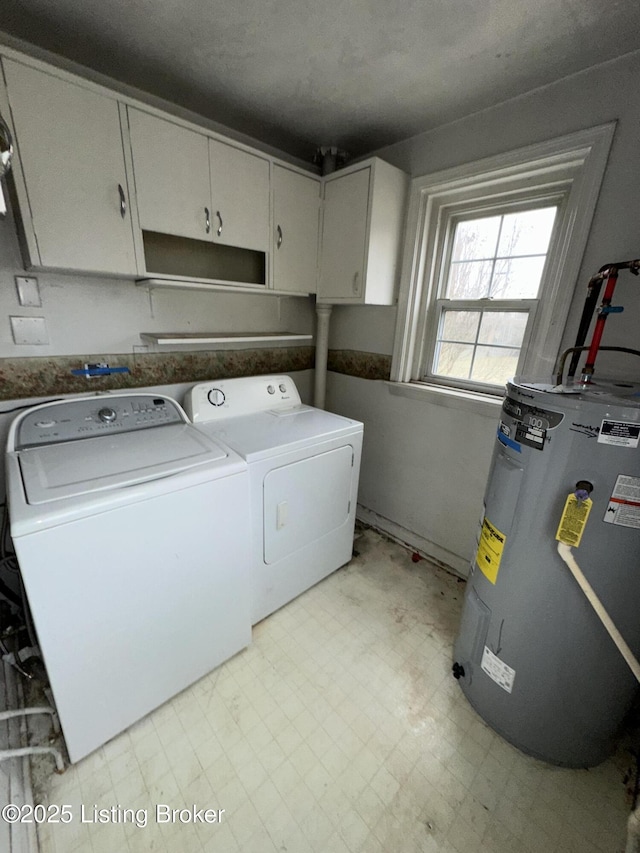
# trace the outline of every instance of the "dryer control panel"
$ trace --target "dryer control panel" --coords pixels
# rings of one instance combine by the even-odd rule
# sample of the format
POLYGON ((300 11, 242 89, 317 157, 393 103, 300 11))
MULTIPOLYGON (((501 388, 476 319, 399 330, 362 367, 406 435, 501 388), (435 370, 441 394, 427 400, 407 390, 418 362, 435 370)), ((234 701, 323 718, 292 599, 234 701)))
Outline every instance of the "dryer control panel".
POLYGON ((15 449, 20 450, 25 448, 100 436, 110 433, 119 433, 171 424, 186 423, 186 416, 175 400, 160 395, 138 394, 122 395, 108 395, 60 401, 35 407, 22 415, 16 421, 15 449))
POLYGON ((184 400, 185 411, 194 424, 271 410, 292 409, 301 405, 301 399, 293 379, 286 375, 265 375, 212 381, 195 385, 187 393, 184 400))

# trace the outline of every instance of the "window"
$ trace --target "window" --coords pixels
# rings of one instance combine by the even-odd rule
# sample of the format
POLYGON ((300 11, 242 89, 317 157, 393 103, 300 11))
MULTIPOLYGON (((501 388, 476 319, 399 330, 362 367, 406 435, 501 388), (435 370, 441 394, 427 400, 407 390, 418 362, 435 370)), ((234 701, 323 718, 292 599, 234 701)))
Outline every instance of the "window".
POLYGON ((614 129, 609 125, 443 173, 415 179, 412 184, 392 375, 392 380, 495 394, 502 393, 506 380, 517 374, 548 376, 553 371, 614 129))
POLYGON ((544 268, 558 206, 558 204, 513 210, 510 205, 504 209, 469 217, 450 217, 445 243, 448 248, 440 272, 439 295, 435 303, 435 329, 424 370, 424 377, 468 381, 480 385, 503 386, 507 379, 517 373, 520 354, 535 317, 544 268))

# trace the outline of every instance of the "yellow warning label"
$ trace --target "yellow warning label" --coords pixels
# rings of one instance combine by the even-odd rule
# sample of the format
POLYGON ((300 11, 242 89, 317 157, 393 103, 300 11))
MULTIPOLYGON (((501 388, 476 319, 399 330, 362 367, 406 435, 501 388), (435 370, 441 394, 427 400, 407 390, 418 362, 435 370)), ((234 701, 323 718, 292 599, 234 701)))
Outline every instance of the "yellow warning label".
POLYGON ((578 500, 574 494, 570 494, 567 498, 555 538, 561 542, 573 547, 577 547, 580 543, 592 505, 592 501, 589 497, 585 500, 578 500))
POLYGON ((506 539, 506 536, 491 524, 485 516, 483 521, 479 544, 476 556, 476 564, 491 583, 495 584, 506 539))

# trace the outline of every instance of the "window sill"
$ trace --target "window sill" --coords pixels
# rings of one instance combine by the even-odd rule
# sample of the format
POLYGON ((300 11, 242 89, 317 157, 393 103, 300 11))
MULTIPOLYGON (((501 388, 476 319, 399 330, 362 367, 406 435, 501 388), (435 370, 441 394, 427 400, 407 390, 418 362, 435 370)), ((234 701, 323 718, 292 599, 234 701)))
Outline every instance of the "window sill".
POLYGON ((390 393, 397 396, 401 396, 451 408, 459 409, 492 418, 497 418, 501 409, 503 396, 462 390, 415 381, 403 383, 399 382, 385 381, 390 393))

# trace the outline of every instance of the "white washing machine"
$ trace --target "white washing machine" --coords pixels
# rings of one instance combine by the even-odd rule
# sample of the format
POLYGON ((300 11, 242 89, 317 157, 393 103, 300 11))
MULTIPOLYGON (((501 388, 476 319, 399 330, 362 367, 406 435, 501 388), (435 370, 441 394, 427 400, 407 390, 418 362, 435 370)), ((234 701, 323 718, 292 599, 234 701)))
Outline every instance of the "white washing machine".
POLYGON ((172 398, 147 394, 125 394, 70 399, 33 408, 15 418, 9 433, 6 462, 11 531, 33 619, 71 761, 76 762, 250 643, 248 478, 246 462, 228 448, 224 448, 189 424, 184 412, 172 398))
POLYGON ((186 412, 203 433, 223 443, 241 455, 249 465, 252 566, 252 591, 251 622, 255 624, 346 563, 351 559, 364 425, 359 422, 302 404, 295 382, 287 375, 270 375, 208 382, 196 385, 187 392, 184 403, 186 412))

